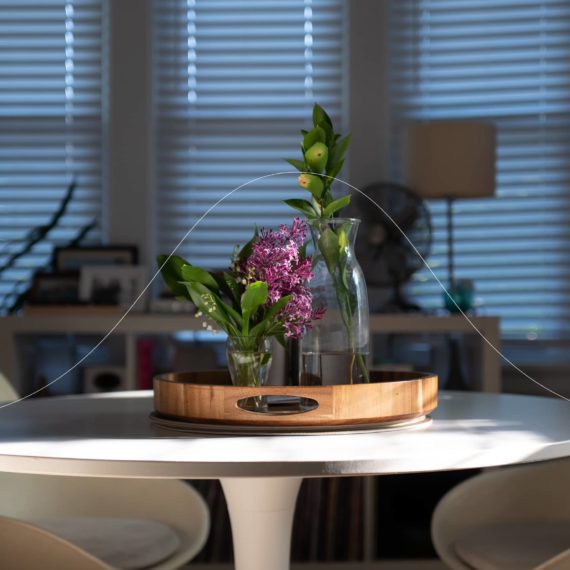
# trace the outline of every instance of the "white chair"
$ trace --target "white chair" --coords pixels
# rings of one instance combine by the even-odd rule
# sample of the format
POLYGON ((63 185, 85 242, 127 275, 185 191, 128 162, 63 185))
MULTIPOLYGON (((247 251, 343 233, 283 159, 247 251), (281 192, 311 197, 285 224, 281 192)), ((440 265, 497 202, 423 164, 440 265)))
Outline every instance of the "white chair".
POLYGON ((1 372, 0 374, 0 402, 9 402, 17 399, 19 396, 11 384, 5 377, 1 372))
MULTIPOLYGON (((35 536, 56 561, 61 556, 84 558, 86 569, 123 569, 174 570, 189 561, 201 550, 207 539, 210 525, 209 512, 203 499, 192 487, 181 481, 164 480, 81 477, 0 473, 0 516, 4 517, 0 525, 0 567, 4 570, 32 570, 37 567, 22 561, 8 567, 5 559, 16 560, 18 551, 26 559, 36 559, 38 569, 57 568, 61 570, 84 568, 79 564, 67 566, 50 561, 49 567, 42 549, 26 551, 25 540, 18 538, 11 546, 7 544, 7 536, 35 536), (12 558, 3 558, 2 552, 9 554, 12 558), (64 552, 66 547, 72 548, 69 553, 64 552)), ((15 393, 0 374, 0 400, 13 399, 15 393)))
POLYGON ((89 570, 112 570, 112 568, 70 543, 48 532, 23 521, 4 517, 0 517, 0 558, 3 569, 10 570, 22 569, 31 570, 70 570, 74 569, 89 570))
POLYGON ((472 478, 452 489, 439 503, 432 518, 432 539, 438 555, 448 567, 458 570, 570 570, 570 495, 567 490, 570 477, 570 461, 566 459, 487 472, 472 478))

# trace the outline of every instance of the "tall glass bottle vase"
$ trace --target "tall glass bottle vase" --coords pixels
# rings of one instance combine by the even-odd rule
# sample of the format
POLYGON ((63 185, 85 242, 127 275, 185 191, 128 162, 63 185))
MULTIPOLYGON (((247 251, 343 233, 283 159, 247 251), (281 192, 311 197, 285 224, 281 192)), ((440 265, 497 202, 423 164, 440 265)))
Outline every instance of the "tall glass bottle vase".
POLYGON ((301 385, 323 385, 368 382, 369 378, 366 362, 368 354, 369 336, 369 312, 367 290, 363 274, 354 254, 354 245, 359 223, 358 219, 335 218, 327 220, 316 220, 310 224, 314 248, 313 277, 309 285, 312 292, 314 306, 326 310, 323 318, 314 322, 311 330, 306 333, 301 342, 301 385))

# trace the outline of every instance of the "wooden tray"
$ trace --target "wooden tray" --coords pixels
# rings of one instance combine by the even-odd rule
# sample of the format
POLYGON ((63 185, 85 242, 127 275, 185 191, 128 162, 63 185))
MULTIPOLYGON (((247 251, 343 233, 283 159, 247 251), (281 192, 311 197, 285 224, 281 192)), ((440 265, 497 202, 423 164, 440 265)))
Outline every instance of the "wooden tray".
POLYGON ((154 378, 154 401, 155 411, 160 417, 199 423, 251 426, 329 426, 390 423, 424 417, 437 407, 437 376, 429 373, 372 371, 370 384, 343 384, 327 386, 284 386, 240 387, 231 385, 228 371, 165 374, 154 378), (245 408, 245 399, 263 395, 269 399, 268 411, 260 412, 245 408))

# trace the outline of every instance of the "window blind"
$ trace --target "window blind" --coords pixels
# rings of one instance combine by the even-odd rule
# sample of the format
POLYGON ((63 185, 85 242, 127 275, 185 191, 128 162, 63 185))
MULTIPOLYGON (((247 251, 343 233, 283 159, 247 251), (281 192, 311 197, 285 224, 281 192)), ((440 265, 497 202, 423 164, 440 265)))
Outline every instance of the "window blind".
MULTIPOLYGON (((345 84, 343 77, 345 38, 344 2, 339 0, 162 0, 154 4, 155 40, 155 106, 157 141, 156 159, 158 252, 170 252, 193 224, 214 202, 239 185, 271 173, 293 170, 283 159, 300 156, 300 129, 309 124, 314 101, 324 106, 340 128, 342 124, 345 84)), ((239 190, 213 211, 190 236, 178 252, 196 264, 212 268, 227 268, 234 243, 244 244, 251 236, 254 226, 272 226, 290 222, 295 212, 280 202, 299 193, 295 175, 284 175, 263 180, 239 190)))
POLYGON ((4 310, 13 300, 15 295, 27 287, 32 270, 48 264, 54 243, 64 244, 76 237, 80 229, 101 213, 101 167, 102 44, 103 22, 102 0, 0 0, 0 267, 5 264, 9 256, 22 248, 24 238, 31 229, 47 223, 59 205, 71 180, 76 180, 77 187, 66 214, 55 229, 27 255, 0 276, 0 305, 4 310))
MULTIPOLYGON (((399 126, 408 119, 484 119, 496 122, 498 134, 496 198, 487 200, 457 201, 454 208, 457 278, 473 279, 484 313, 501 315, 504 335, 533 339, 568 337, 570 274, 569 254, 570 247, 570 3, 565 0, 464 0, 460 2, 444 0, 399 0, 390 2, 390 58, 393 147, 397 149, 399 126)), ((442 281, 447 283, 444 203, 430 202, 435 237, 430 264, 442 281)), ((411 289, 425 308, 442 307, 442 292, 426 270, 415 275, 411 289)))

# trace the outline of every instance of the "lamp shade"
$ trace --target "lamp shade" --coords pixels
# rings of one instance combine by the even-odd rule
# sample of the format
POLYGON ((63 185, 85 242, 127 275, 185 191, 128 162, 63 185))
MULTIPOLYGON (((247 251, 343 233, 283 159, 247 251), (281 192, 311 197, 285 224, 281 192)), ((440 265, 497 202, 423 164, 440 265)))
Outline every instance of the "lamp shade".
POLYGON ((494 195, 495 185, 495 146, 496 134, 494 125, 486 123, 462 121, 443 121, 439 122, 413 123, 405 127, 403 139, 403 182, 423 198, 442 198, 447 197, 458 198, 489 197, 494 195))

